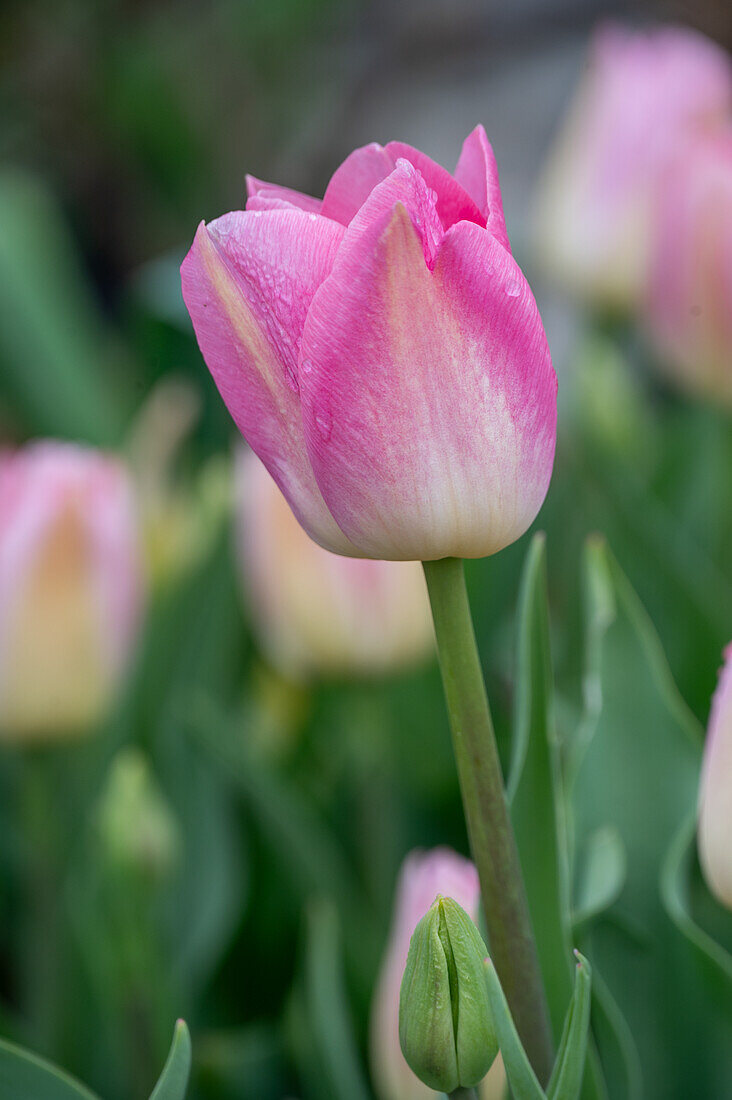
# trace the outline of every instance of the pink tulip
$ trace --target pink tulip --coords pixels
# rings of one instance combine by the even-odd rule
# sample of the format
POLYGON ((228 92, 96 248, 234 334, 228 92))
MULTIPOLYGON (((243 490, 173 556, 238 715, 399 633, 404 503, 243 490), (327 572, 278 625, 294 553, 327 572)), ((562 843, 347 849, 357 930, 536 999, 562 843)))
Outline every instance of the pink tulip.
POLYGON ((434 650, 434 639, 425 582, 421 567, 416 562, 390 562, 353 559, 331 554, 312 541, 298 524, 277 486, 257 456, 242 448, 237 463, 236 495, 241 566, 254 625, 273 664, 286 675, 299 679, 314 675, 379 673, 419 661, 434 650))
POLYGON ((547 491, 552 469, 556 426, 556 381, 542 324, 529 286, 509 250, 494 155, 481 126, 466 139, 454 176, 413 147, 397 142, 356 149, 333 174, 322 201, 250 178, 247 209, 201 225, 182 269, 183 294, 206 362, 239 429, 272 474, 301 524, 320 545, 344 555, 402 560, 475 557, 495 552, 518 538, 533 521, 547 491))
POLYGON ((712 891, 723 904, 732 910, 732 643, 725 650, 725 662, 712 704, 705 747, 700 789, 698 838, 700 862, 707 882, 712 891))
POLYGON ((473 919, 477 919, 480 899, 478 876, 473 864, 448 848, 437 848, 430 851, 415 851, 408 856, 402 867, 397 886, 395 909, 386 953, 383 961, 372 1008, 371 1037, 371 1061, 374 1080, 380 1100, 429 1100, 436 1095, 416 1077, 407 1064, 400 1049, 398 1026, 400 988, 411 937, 417 924, 430 907, 438 894, 450 897, 459 903, 473 919))
POLYGON ((634 310, 642 297, 648 259, 648 227, 655 199, 655 185, 681 135, 717 126, 732 110, 732 69, 725 51, 691 30, 671 27, 639 32, 608 25, 597 32, 591 48, 587 68, 540 185, 537 223, 538 241, 546 269, 579 297, 611 309, 634 310))
POLYGON ((661 188, 655 222, 655 232, 646 309, 647 327, 660 361, 686 387, 732 403, 732 125, 725 130, 681 145, 661 188))
POLYGON ((0 738, 44 737, 84 731, 102 714, 127 658, 138 622, 141 598, 141 561, 130 480, 120 463, 93 450, 50 440, 0 455, 0 738))

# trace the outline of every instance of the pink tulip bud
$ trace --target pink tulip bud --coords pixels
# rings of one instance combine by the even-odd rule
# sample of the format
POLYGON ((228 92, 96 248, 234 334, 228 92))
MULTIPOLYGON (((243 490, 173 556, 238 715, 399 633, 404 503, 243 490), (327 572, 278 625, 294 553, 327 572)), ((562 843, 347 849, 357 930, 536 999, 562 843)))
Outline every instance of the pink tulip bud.
POLYGON ((141 594, 141 568, 131 484, 119 461, 73 444, 49 441, 32 444, 16 452, 0 454, 0 737, 11 739, 60 736, 86 730, 102 714, 128 656, 138 620, 141 594))
POLYGON ((551 479, 556 429, 556 379, 539 314, 528 284, 510 252, 494 155, 481 126, 467 138, 453 176, 420 151, 399 142, 356 149, 335 172, 321 201, 250 178, 247 209, 201 225, 182 269, 183 294, 206 362, 239 429, 272 474, 301 524, 320 545, 344 555, 409 561, 450 556, 477 557, 496 552, 519 537, 536 517, 551 479))
POLYGON ((712 891, 723 904, 732 910, 732 643, 725 650, 725 661, 713 701, 709 721, 700 786, 698 840, 700 861, 707 883, 712 891))
POLYGON ((647 327, 661 365, 666 367, 686 387, 732 404, 732 127, 681 144, 659 191, 647 300, 647 327))
POLYGON ((371 1027, 371 1058, 373 1077, 380 1100, 430 1100, 436 1095, 417 1078, 407 1064, 401 1051, 399 1039, 399 1003, 400 989, 412 935, 417 925, 439 894, 453 898, 473 919, 477 919, 480 899, 478 876, 473 864, 448 848, 439 848, 429 851, 415 851, 408 856, 402 867, 397 886, 395 909, 388 943, 373 1001, 371 1027))
POLYGON ((635 310, 644 290, 648 259, 648 230, 657 181, 681 135, 717 125, 732 108, 732 69, 725 51, 691 30, 671 27, 638 32, 608 25, 600 29, 593 40, 587 68, 540 185, 537 218, 538 243, 546 269, 579 297, 613 310, 635 310))
POLYGON ((314 675, 378 673, 419 661, 434 650, 434 638, 424 577, 419 563, 350 559, 327 552, 306 536, 268 472, 255 455, 242 449, 237 462, 237 499, 240 558, 250 610, 264 649, 277 669, 296 679, 314 675))

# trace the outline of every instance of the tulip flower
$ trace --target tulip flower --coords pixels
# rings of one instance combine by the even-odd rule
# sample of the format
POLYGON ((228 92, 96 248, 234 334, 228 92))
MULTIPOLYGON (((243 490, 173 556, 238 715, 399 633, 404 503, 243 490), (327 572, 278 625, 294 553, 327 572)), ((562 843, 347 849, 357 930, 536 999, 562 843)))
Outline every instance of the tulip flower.
POLYGON ((423 573, 418 563, 377 561, 346 558, 324 550, 305 534, 267 470, 255 455, 242 449, 237 462, 236 495, 239 553, 246 594, 254 624, 266 652, 276 669, 297 680, 313 675, 380 673, 419 661, 434 650, 434 636, 423 573))
POLYGON ((591 46, 587 68, 540 183, 537 207, 537 243, 546 269, 579 298, 613 311, 634 311, 643 296, 648 259, 648 228, 655 199, 655 188, 680 135, 716 127, 732 108, 732 67, 723 49, 691 30, 671 27, 647 31, 633 31, 610 25, 599 29, 591 46))
POLYGON ((473 864, 448 848, 438 848, 430 851, 414 851, 406 859, 399 874, 393 920, 372 1007, 371 1028, 371 1059, 373 1076, 380 1100, 430 1100, 434 1093, 417 1078, 405 1061, 399 1043, 399 996, 411 938, 417 925, 439 894, 450 896, 462 906, 471 917, 477 917, 480 900, 478 876, 473 864))
POLYGON ((141 565, 131 481, 119 461, 78 445, 48 441, 0 455, 0 737, 8 739, 61 736, 86 730, 102 715, 125 664, 134 637, 141 605, 141 565))
POLYGON ((477 557, 496 552, 518 538, 533 521, 547 491, 553 463, 556 426, 556 378, 535 300, 509 248, 494 154, 481 126, 467 138, 453 176, 420 151, 398 141, 356 149, 333 174, 322 201, 250 178, 247 209, 201 225, 182 267, 183 293, 204 358, 239 429, 273 476, 301 524, 321 546, 344 555, 399 560, 477 557))
POLYGON ((707 883, 714 894, 723 904, 732 910, 732 642, 725 651, 725 661, 711 708, 701 778, 699 801, 698 845, 701 865, 707 883))
POLYGON ((687 388, 732 404, 732 126, 681 145, 661 188, 656 212, 646 308, 646 326, 661 366, 666 368, 687 388))

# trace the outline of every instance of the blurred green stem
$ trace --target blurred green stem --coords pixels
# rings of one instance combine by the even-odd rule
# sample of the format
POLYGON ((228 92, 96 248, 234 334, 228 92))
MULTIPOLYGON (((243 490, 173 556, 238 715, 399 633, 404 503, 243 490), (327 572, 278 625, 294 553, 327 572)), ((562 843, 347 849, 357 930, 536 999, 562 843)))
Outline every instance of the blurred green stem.
POLYGON ((450 1100, 477 1100, 478 1095, 475 1089, 471 1088, 467 1089, 463 1088, 459 1088, 451 1093, 450 1094, 450 1100))
POLYGON ((540 1081, 548 1081, 553 1061, 552 1042, 547 1008, 517 848, 506 801, 501 768, 470 611, 462 559, 448 558, 423 563, 434 620, 440 663, 467 826, 473 856, 479 875, 491 956, 526 1052, 540 1081))
POLYGON ((34 1045, 47 1056, 53 1056, 55 1051, 59 986, 60 914, 60 887, 58 862, 59 824, 55 810, 57 806, 53 752, 48 747, 33 747, 25 751, 23 762, 23 779, 21 793, 24 828, 27 917, 24 962, 25 1009, 32 1031, 34 1045))

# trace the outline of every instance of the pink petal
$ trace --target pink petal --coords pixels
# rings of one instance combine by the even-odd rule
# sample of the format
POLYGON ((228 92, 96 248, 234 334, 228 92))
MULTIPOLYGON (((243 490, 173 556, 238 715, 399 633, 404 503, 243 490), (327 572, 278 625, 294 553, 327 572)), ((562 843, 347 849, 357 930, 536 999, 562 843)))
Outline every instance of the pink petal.
POLYGON ((477 204, 486 222, 486 226, 495 238, 510 252, 510 246, 505 221, 497 166, 493 149, 482 125, 478 125, 471 133, 464 142, 454 175, 455 180, 460 183, 477 204))
POLYGON ((423 153, 407 144, 399 142, 391 142, 384 148, 393 159, 404 158, 420 171, 428 187, 434 190, 437 196, 436 204, 438 213, 445 229, 462 220, 472 221, 482 226, 485 225, 485 219, 475 202, 461 184, 454 179, 447 170, 423 153))
POLYGON ((305 318, 312 296, 329 272, 343 234, 341 226, 315 215, 293 210, 228 214, 207 226, 202 223, 181 270, 184 297, 203 356, 219 390, 242 435, 261 458, 287 498, 298 519, 316 541, 338 552, 349 552, 348 544, 325 507, 308 462, 301 424, 297 374, 298 349, 305 318))
POLYGON ((378 143, 371 143, 352 152, 334 173, 326 189, 321 212, 324 216, 346 225, 350 223, 375 186, 384 180, 394 169, 396 158, 391 156, 378 143))
POLYGON ((406 159, 400 159, 392 173, 382 182, 375 187, 352 221, 345 235, 342 248, 347 250, 370 224, 393 210, 396 203, 400 201, 406 209, 413 224, 421 239, 425 260, 430 268, 433 266, 439 245, 444 235, 444 231, 436 210, 434 193, 428 188, 419 172, 406 159))
POLYGON ((246 210, 282 208, 296 208, 319 214, 323 201, 290 188, 262 181, 251 175, 246 175, 247 199, 246 210))
POLYGON ((421 242, 403 206, 398 203, 393 212, 374 222, 350 248, 342 250, 334 270, 313 299, 302 340, 301 397, 308 453, 323 496, 340 527, 370 556, 398 559, 487 556, 512 542, 528 528, 543 501, 551 476, 556 430, 556 379, 536 305, 521 270, 491 234, 470 223, 459 223, 446 233, 433 273, 425 263, 421 242))

